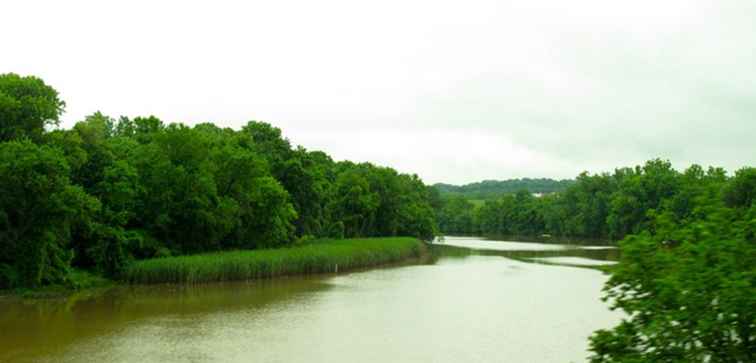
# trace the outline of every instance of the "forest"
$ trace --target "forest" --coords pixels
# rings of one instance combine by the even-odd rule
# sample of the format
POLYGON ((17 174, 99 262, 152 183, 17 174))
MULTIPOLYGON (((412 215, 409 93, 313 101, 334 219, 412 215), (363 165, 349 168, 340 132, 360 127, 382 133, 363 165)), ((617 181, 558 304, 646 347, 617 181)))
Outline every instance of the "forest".
POLYGON ((733 176, 728 176, 725 170, 721 168, 693 165, 681 172, 674 169, 669 161, 653 159, 641 166, 618 168, 612 173, 603 173, 592 175, 583 172, 563 192, 535 196, 528 189, 486 200, 479 208, 463 196, 452 196, 444 199, 444 204, 439 215, 440 230, 448 234, 465 234, 495 236, 539 237, 544 235, 586 240, 620 241, 627 235, 656 229, 660 217, 678 224, 700 218, 700 208, 713 207, 747 209, 752 203, 756 186, 756 169, 748 167, 737 170, 733 176))
POLYGON ((265 122, 251 121, 238 131, 203 122, 192 127, 179 123, 167 124, 155 116, 113 118, 97 112, 65 130, 58 127, 65 104, 56 90, 37 77, 0 74, 0 191, 0 289, 65 284, 76 270, 88 270, 115 279, 135 260, 217 251, 282 247, 317 238, 348 238, 402 235, 430 240, 437 232, 434 210, 439 204, 438 194, 415 175, 402 174, 390 168, 366 163, 336 162, 325 153, 292 146, 278 129, 265 122))
POLYGON ((568 187, 574 183, 574 180, 556 180, 548 178, 523 178, 519 179, 497 180, 485 180, 481 182, 476 182, 458 186, 444 183, 437 183, 433 185, 443 197, 459 196, 468 199, 490 199, 499 197, 506 194, 513 194, 523 190, 532 193, 540 193, 545 194, 564 191, 568 187))

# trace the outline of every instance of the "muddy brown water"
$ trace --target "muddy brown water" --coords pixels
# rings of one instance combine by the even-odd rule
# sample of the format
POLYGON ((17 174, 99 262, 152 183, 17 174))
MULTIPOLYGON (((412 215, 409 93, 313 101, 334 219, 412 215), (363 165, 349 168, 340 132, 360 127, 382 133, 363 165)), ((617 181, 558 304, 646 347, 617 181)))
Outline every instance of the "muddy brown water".
POLYGON ((189 286, 165 285, 120 287, 58 299, 24 300, 13 297, 0 298, 0 362, 453 362, 585 362, 587 355, 587 338, 595 329, 612 327, 622 316, 599 300, 607 274, 588 266, 606 264, 617 258, 617 251, 605 248, 586 249, 533 243, 483 241, 479 239, 447 237, 441 244, 432 248, 434 258, 427 262, 333 275, 279 278, 274 280, 189 286))

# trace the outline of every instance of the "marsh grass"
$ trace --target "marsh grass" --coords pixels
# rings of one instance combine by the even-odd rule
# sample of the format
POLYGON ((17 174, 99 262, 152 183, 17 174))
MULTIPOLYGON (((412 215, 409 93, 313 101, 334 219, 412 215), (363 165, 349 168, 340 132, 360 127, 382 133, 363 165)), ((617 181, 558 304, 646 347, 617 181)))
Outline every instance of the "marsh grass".
POLYGON ((183 283, 187 284, 222 281, 261 279, 287 275, 324 273, 340 271, 395 262, 413 257, 419 257, 423 248, 423 242, 413 238, 395 237, 393 238, 376 238, 314 241, 305 245, 276 249, 218 252, 214 253, 143 260, 132 264, 125 273, 124 280, 130 283, 183 283))

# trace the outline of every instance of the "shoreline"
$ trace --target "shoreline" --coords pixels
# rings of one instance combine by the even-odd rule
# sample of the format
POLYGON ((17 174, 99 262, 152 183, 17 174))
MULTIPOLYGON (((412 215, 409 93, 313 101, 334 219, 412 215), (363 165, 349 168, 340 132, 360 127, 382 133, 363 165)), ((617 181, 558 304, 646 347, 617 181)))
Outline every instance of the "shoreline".
POLYGON ((138 261, 129 267, 122 278, 123 284, 148 284, 167 283, 188 284, 265 279, 287 276, 345 272, 357 269, 383 265, 421 257, 425 248, 423 242, 417 239, 408 237, 388 237, 335 240, 320 240, 306 245, 275 249, 229 251, 195 255, 171 257, 138 261))
POLYGON ((47 299, 61 298, 79 294, 87 294, 122 286, 163 284, 174 285, 192 285, 222 282, 263 280, 288 277, 360 271, 383 266, 401 265, 413 261, 420 262, 429 255, 426 243, 413 237, 373 237, 336 240, 329 239, 319 240, 303 245, 273 249, 225 251, 202 254, 149 259, 136 261, 127 269, 122 278, 113 280, 85 271, 77 271, 73 273, 84 277, 87 284, 78 286, 52 285, 35 288, 26 288, 11 290, 0 290, 0 298, 47 299))
POLYGON ((618 247, 618 241, 609 239, 593 238, 567 237, 563 236, 541 236, 517 235, 476 234, 453 233, 449 234, 442 234, 437 237, 462 237, 477 238, 494 241, 527 242, 534 242, 548 244, 558 244, 582 246, 591 246, 614 247, 618 247))

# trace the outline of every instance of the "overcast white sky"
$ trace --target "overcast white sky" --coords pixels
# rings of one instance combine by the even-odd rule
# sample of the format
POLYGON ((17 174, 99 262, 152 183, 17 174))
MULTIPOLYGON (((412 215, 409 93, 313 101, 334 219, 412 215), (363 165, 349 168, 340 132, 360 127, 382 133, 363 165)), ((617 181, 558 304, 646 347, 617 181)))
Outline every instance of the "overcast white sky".
POLYGON ((39 76, 58 90, 68 105, 63 124, 66 128, 96 110, 112 116, 156 115, 167 122, 210 122, 236 128, 255 118, 277 125, 293 143, 328 152, 337 160, 369 161, 420 174, 426 181, 458 183, 517 177, 573 177, 581 171, 610 171, 617 166, 633 165, 658 156, 684 168, 692 162, 733 168, 756 164, 756 0, 682 0, 362 1, 350 0, 288 1, 3 1, 0 5, 0 71, 39 76))

